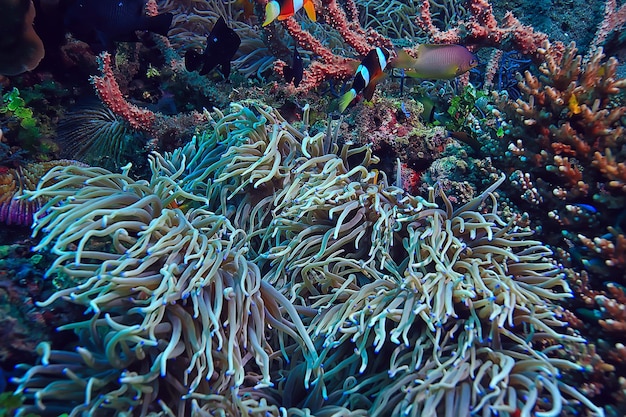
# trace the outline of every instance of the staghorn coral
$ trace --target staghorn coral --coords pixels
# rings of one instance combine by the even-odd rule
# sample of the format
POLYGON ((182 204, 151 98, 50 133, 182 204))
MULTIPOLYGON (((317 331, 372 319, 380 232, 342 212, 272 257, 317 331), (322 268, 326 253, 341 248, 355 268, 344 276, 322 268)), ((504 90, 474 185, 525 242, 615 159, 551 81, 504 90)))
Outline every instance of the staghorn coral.
POLYGON ((456 209, 438 186, 425 199, 388 184, 370 146, 337 145, 341 123, 331 122, 321 129, 310 125, 307 106, 300 129, 286 122, 276 110, 260 105, 248 107, 234 102, 228 115, 218 111, 210 117, 212 129, 175 152, 150 156, 151 179, 132 180, 126 167, 119 175, 99 168, 64 167, 51 170, 30 197, 51 197, 40 213, 34 232, 43 234, 38 250, 48 247, 58 256, 49 273, 60 271, 77 280, 77 285, 57 292, 44 305, 63 298, 84 307, 90 318, 61 327, 76 332, 80 340, 75 353, 40 345, 41 363, 20 368, 24 374, 14 380, 26 398, 21 414, 48 407, 56 412, 97 414, 99 410, 136 415, 379 415, 404 409, 411 415, 492 410, 529 416, 539 409, 555 414, 581 408, 602 416, 601 410, 559 378, 569 370, 581 371, 580 365, 555 357, 542 344, 547 341, 581 344, 583 339, 559 330, 563 324, 554 302, 571 295, 559 268, 551 259, 549 250, 514 222, 500 217, 494 192, 502 177, 476 198, 456 209))
POLYGON ((605 61, 601 48, 595 50, 585 59, 578 54, 574 44, 569 45, 560 61, 548 52, 552 47, 544 42, 545 62, 538 68, 542 75, 537 77, 526 71, 519 85, 522 97, 508 104, 507 110, 525 126, 525 133, 539 138, 538 145, 544 152, 534 152, 536 147, 523 154, 529 158, 535 153, 536 163, 561 180, 555 187, 553 194, 559 198, 571 200, 597 192, 597 185, 593 184, 600 181, 619 190, 621 183, 613 184, 620 180, 619 167, 611 152, 619 153, 624 139, 624 129, 619 119, 626 113, 626 106, 620 105, 619 95, 626 87, 626 80, 619 78, 616 73, 618 62, 614 57, 605 61), (591 165, 596 167, 595 176, 588 175, 583 181, 580 165, 591 165))
POLYGON ((624 98, 625 80, 617 76, 617 60, 613 57, 605 59, 601 48, 595 49, 583 58, 572 43, 559 59, 549 52, 551 45, 544 43, 545 62, 539 66, 540 75, 536 76, 526 71, 519 84, 522 96, 514 101, 500 99, 500 107, 518 123, 507 132, 508 150, 502 150, 502 142, 497 149, 501 154, 494 154, 497 165, 518 170, 514 175, 518 184, 527 191, 520 206, 548 224, 555 225, 564 230, 563 234, 572 258, 584 267, 601 263, 596 272, 606 276, 616 273, 623 276, 619 268, 624 257, 623 246, 618 243, 624 239, 621 210, 624 200, 623 155, 624 139, 624 116, 626 109, 624 98), (599 233, 591 237, 586 229, 590 226, 599 233))

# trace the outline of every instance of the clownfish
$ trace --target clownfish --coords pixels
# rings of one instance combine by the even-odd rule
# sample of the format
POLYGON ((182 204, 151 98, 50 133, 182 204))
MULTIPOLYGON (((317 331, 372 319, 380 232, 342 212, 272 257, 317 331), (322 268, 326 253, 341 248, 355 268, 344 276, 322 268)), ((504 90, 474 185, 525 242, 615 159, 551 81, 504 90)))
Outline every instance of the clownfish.
POLYGON ((284 20, 292 16, 302 8, 304 8, 307 15, 314 23, 316 20, 316 15, 313 0, 269 0, 266 6, 265 13, 266 15, 265 20, 262 26, 266 26, 276 19, 280 20, 284 20))
POLYGON ((386 68, 389 57, 389 52, 382 48, 378 47, 371 50, 361 62, 356 71, 354 79, 350 90, 339 99, 339 109, 342 113, 354 99, 362 89, 366 100, 371 100, 377 83, 381 80, 384 75, 384 69, 386 68))

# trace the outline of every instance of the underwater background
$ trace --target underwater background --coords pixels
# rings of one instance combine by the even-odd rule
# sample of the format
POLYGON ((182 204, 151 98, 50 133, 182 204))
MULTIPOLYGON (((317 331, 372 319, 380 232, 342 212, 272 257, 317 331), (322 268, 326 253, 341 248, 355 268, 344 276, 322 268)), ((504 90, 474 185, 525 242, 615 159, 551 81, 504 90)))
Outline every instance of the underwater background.
POLYGON ((626 415, 626 105, 625 43, 626 5, 621 1, 377 0, 0 0, 0 416, 622 416, 626 415))

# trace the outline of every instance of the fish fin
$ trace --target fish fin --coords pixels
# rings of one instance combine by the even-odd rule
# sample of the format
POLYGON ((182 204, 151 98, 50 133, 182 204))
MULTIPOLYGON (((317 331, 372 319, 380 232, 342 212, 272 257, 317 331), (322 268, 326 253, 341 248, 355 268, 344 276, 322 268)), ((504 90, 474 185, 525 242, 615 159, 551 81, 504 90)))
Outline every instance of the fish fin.
POLYGON ((364 98, 370 102, 372 98, 376 88, 377 84, 385 78, 386 78, 386 74, 385 73, 381 73, 381 74, 371 79, 367 86, 365 88, 363 92, 364 98))
POLYGON ((432 122, 433 120, 435 105, 435 101, 427 95, 423 95, 425 96, 420 96, 416 97, 416 101, 422 104, 423 108, 421 115, 423 121, 428 122, 432 122))
POLYGON ((339 111, 342 112, 346 109, 356 96, 356 91, 353 89, 351 89, 342 96, 339 100, 339 111))
POLYGON ((210 35, 213 36, 219 37, 223 36, 223 34, 228 32, 229 28, 226 23, 225 19, 221 16, 216 20, 216 21, 214 25, 211 30, 210 35))
POLYGON ((279 1, 272 0, 267 3, 265 10, 265 16, 266 14, 265 20, 262 25, 262 27, 264 27, 268 25, 278 17, 279 17, 280 13, 280 6, 278 2, 279 1))
POLYGON ((313 1, 311 0, 304 0, 303 4, 303 8, 304 8, 307 15, 311 21, 316 22, 316 13, 313 1))
POLYGON ((461 70, 459 66, 460 65, 452 65, 446 73, 447 74, 444 75, 449 77, 448 79, 456 78, 457 76, 462 74, 461 70))
POLYGON ((221 64, 220 69, 221 67, 221 72, 227 81, 228 81, 231 71, 231 64, 230 60, 227 61, 221 64))
POLYGON ((188 50, 185 54, 184 61, 185 59, 185 67, 187 71, 194 71, 199 70, 202 66, 203 60, 201 54, 194 50, 188 50))
POLYGON ((422 72, 417 72, 419 71, 408 69, 410 70, 405 70, 405 75, 412 78, 424 79, 437 80, 447 80, 455 78, 457 72, 452 72, 449 70, 443 71, 437 74, 422 72))
POLYGON ((199 72, 200 75, 205 75, 209 74, 212 70, 216 68, 219 63, 220 62, 217 62, 211 61, 210 65, 209 62, 207 59, 203 58, 203 63, 202 67, 199 72))
POLYGON ((412 69, 407 69, 409 70, 405 70, 405 75, 412 78, 425 79, 445 80, 455 78, 455 72, 450 72, 450 70, 443 71, 440 73, 436 74, 424 72, 420 72, 412 69))
POLYGON ((293 80, 295 76, 294 71, 291 67, 287 66, 288 67, 284 67, 283 72, 284 77, 287 83, 289 83, 293 80))
POLYGON ((391 61, 389 65, 396 68, 409 68, 413 66, 416 60, 416 59, 410 56, 406 51, 402 50, 398 50, 396 58, 391 61))
POLYGON ((404 74, 406 76, 413 78, 425 78, 424 75, 419 73, 415 70, 409 69, 405 69, 404 74))
POLYGON ((364 100, 371 101, 372 98, 374 94, 376 85, 373 83, 369 83, 365 88, 363 91, 364 100))
POLYGON ((164 13, 159 15, 147 18, 145 30, 156 33, 161 35, 166 36, 170 28, 172 21, 173 17, 173 13, 164 13))

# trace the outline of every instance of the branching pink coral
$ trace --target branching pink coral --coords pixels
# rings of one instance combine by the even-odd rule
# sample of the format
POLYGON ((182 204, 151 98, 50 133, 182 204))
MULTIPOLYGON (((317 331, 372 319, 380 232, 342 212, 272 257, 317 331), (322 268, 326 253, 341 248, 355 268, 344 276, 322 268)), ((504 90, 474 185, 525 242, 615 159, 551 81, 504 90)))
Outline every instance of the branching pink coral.
MULTIPOLYGON (((423 0, 420 14, 416 16, 417 24, 429 33, 434 43, 460 43, 481 46, 492 46, 504 49, 514 49, 538 59, 541 46, 548 38, 546 34, 534 30, 531 26, 523 25, 510 11, 506 13, 501 23, 496 20, 492 7, 488 0, 470 0, 468 7, 470 18, 466 21, 460 21, 457 27, 448 30, 442 31, 433 24, 430 11, 430 4, 429 0, 423 0)), ((555 43, 551 51, 557 55, 561 53, 564 46, 560 43, 555 43)))
POLYGON ((91 80, 99 97, 109 109, 124 119, 135 129, 150 132, 153 130, 156 119, 155 113, 147 109, 143 109, 128 102, 122 94, 120 87, 115 78, 111 61, 111 55, 107 52, 100 54, 99 61, 100 69, 102 74, 98 76, 93 76, 91 80))

